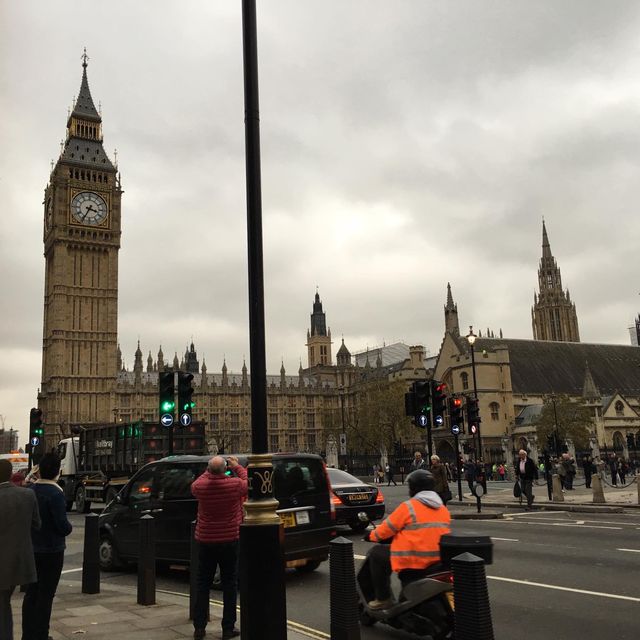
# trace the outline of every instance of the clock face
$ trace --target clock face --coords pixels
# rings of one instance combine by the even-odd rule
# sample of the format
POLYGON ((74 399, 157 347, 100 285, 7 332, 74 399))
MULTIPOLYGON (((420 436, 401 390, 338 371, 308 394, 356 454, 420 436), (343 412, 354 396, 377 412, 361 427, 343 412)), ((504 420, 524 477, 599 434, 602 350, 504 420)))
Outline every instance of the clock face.
POLYGON ((107 213, 107 205, 102 197, 92 192, 81 192, 74 196, 71 205, 71 212, 75 220, 83 224, 92 225, 99 225, 106 219, 107 213))

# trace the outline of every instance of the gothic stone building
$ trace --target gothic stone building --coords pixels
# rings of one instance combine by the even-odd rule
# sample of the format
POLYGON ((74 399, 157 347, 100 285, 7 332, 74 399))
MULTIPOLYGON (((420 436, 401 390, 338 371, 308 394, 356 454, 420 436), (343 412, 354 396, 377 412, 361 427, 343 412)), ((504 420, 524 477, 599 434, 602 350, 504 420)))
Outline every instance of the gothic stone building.
MULTIPOLYGON (((211 446, 248 451, 250 439, 250 376, 244 363, 239 374, 229 372, 225 361, 219 373, 208 373, 205 362, 200 366, 193 342, 180 361, 165 362, 161 347, 155 361, 149 352, 145 368, 139 343, 132 372, 125 369, 118 342, 118 254, 120 246, 122 189, 119 171, 103 150, 102 116, 96 108, 88 85, 86 53, 83 57, 80 92, 66 123, 66 137, 59 157, 52 170, 44 194, 44 238, 45 274, 42 374, 37 404, 43 412, 46 434, 54 439, 68 434, 70 426, 158 419, 158 372, 167 366, 193 372, 196 404, 194 419, 204 421, 211 446)), ((278 375, 268 375, 268 426, 270 450, 318 451, 326 449, 327 423, 336 424, 336 415, 345 415, 347 425, 353 415, 355 384, 371 363, 361 367, 352 364, 350 353, 343 340, 333 365, 331 333, 317 292, 307 336, 308 361, 306 369, 301 365, 296 375, 287 375, 283 364, 278 375)), ((396 366, 393 375, 402 377, 422 368, 422 348, 413 348, 410 357, 396 366)))
MULTIPOLYGON (((559 271, 551 254, 546 229, 543 223, 543 253, 539 273, 540 292, 534 307, 534 340, 527 340, 496 337, 489 331, 474 342, 476 376, 480 410, 483 447, 482 456, 487 461, 512 460, 513 452, 520 448, 529 449, 536 458, 541 449, 537 443, 535 421, 544 404, 554 396, 564 395, 590 408, 593 417, 591 447, 594 454, 615 451, 620 455, 629 456, 626 438, 627 434, 640 434, 640 349, 634 346, 579 343, 575 306, 563 297, 559 271)), ((473 375, 470 345, 460 333, 457 308, 448 286, 445 314, 445 333, 433 375, 447 384, 449 393, 471 395, 473 375)), ((452 438, 442 432, 435 432, 436 448, 443 457, 453 458, 452 438)))

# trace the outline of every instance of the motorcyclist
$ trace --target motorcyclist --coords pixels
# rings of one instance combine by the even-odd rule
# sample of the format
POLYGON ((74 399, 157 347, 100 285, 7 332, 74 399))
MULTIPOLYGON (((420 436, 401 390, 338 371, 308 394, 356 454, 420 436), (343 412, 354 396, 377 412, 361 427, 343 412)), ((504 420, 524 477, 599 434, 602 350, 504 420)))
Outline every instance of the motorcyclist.
POLYGON ((379 525, 367 534, 366 539, 372 542, 382 542, 391 538, 391 544, 377 544, 368 551, 368 565, 375 594, 375 599, 367 604, 371 609, 378 610, 387 609, 394 604, 391 590, 390 579, 392 571, 422 570, 440 561, 440 549, 439 544, 441 536, 450 532, 451 515, 434 489, 435 483, 432 473, 426 470, 420 469, 413 472, 407 477, 410 499, 401 504, 379 525))

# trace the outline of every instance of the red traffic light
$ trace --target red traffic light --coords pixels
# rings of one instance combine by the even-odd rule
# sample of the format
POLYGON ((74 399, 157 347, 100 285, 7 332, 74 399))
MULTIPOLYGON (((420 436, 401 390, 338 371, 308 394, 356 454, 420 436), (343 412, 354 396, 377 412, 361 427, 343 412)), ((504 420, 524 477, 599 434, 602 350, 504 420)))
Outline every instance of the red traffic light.
POLYGON ((458 408, 462 406, 462 399, 457 397, 456 397, 452 399, 453 406, 456 408, 458 408))

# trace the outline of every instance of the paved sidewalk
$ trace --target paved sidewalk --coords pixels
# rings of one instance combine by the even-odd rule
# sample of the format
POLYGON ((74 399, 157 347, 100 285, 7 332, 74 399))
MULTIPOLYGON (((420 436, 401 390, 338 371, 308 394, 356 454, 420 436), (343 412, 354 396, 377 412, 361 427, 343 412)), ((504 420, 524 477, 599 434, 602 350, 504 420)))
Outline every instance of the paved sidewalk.
MULTIPOLYGON (((587 489, 583 478, 579 478, 573 490, 566 490, 563 494, 564 502, 549 502, 546 483, 534 485, 534 508, 575 508, 584 507, 598 509, 604 509, 608 507, 625 508, 640 508, 638 489, 638 479, 624 487, 616 488, 604 484, 605 503, 593 503, 593 489, 587 489)), ((488 508, 520 506, 519 500, 513 497, 513 491, 514 481, 505 481, 489 483, 487 495, 482 498, 483 512, 485 504, 488 508)), ((457 485, 450 482, 450 486, 455 498, 448 505, 453 509, 456 505, 470 507, 476 504, 475 498, 471 496, 466 481, 462 485, 463 493, 463 505, 458 500, 457 485)), ((536 482, 543 483, 542 478, 536 482)))
MULTIPOLYGON (((182 640, 193 637, 193 626, 189 620, 188 597, 156 592, 156 605, 142 607, 136 603, 136 592, 133 588, 102 584, 100 594, 91 595, 81 594, 81 582, 68 580, 63 575, 54 601, 50 632, 52 640, 80 640, 86 639, 113 640, 119 637, 123 640, 182 640)), ((207 627, 207 639, 216 640, 221 637, 221 606, 211 603, 211 620, 207 627)), ((23 594, 14 592, 12 603, 14 619, 14 637, 18 640, 21 636, 21 606, 23 594)), ((288 631, 288 640, 302 640, 308 638, 329 638, 328 634, 313 630, 295 629, 290 625, 288 631)))

